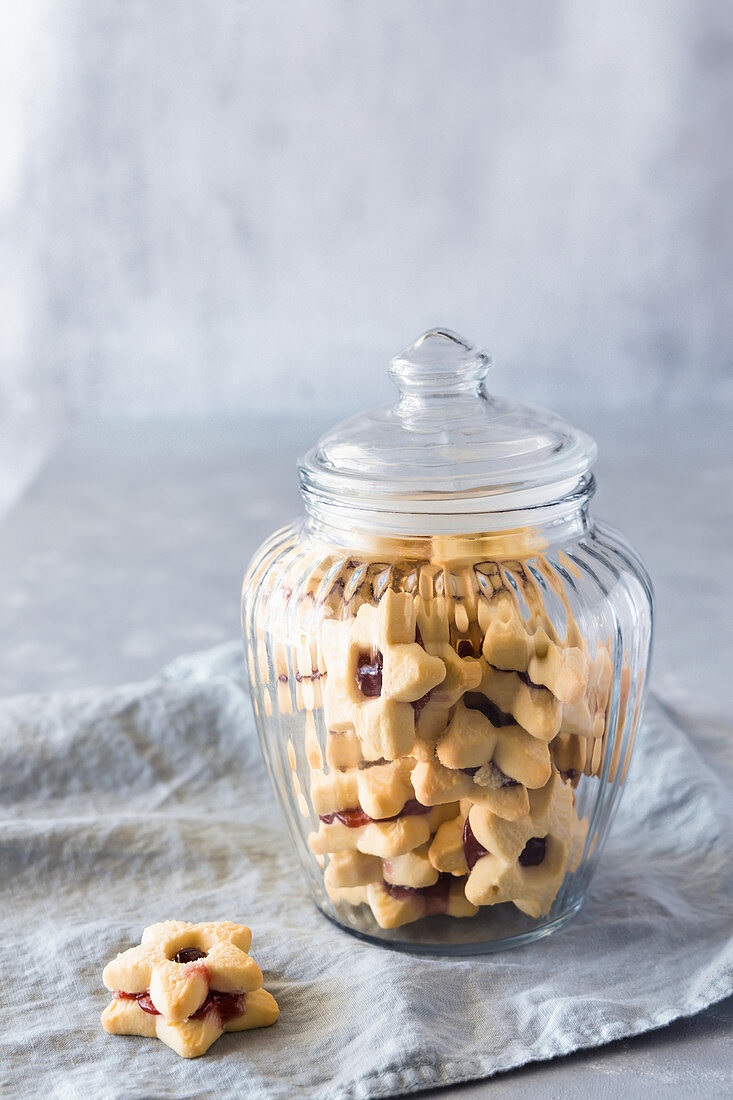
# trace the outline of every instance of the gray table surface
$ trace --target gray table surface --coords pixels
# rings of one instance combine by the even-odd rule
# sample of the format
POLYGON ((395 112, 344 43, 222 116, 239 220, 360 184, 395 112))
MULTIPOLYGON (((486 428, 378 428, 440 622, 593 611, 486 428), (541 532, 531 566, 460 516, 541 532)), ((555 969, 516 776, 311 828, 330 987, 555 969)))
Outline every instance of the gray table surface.
MULTIPOLYGON (((245 564, 262 539, 301 510, 294 470, 295 457, 335 418, 324 415, 323 420, 109 421, 78 425, 69 431, 34 484, 0 525, 0 694, 105 685, 145 678, 178 654, 220 643, 238 635, 238 593, 245 564)), ((695 415, 619 413, 580 408, 574 420, 595 435, 599 443, 597 513, 623 530, 644 557, 657 589, 657 632, 652 687, 690 732, 698 748, 733 785, 733 678, 730 674, 733 598, 730 548, 733 543, 733 435, 728 411, 698 410, 695 415)), ((727 1096, 733 1094, 731 1064, 733 997, 696 1016, 649 1034, 436 1094, 458 1098, 520 1096, 549 1097, 727 1096)))

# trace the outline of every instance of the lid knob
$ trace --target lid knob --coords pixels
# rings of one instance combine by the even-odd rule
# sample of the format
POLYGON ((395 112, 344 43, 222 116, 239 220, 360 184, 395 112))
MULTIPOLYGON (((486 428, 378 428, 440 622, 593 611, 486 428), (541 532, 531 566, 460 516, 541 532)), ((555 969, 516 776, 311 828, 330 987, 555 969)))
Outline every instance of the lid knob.
POLYGON ((491 366, 490 356, 448 329, 433 329, 426 332, 391 361, 390 373, 403 397, 421 397, 461 395, 479 395, 482 391, 482 384, 491 366))

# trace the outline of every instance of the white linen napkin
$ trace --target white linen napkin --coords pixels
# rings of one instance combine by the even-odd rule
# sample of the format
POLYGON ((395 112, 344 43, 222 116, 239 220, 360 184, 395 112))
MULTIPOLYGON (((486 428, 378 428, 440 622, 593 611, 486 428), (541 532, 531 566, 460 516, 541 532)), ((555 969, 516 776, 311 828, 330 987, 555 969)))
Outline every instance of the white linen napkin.
POLYGON ((14 697, 0 703, 0 929, 5 950, 0 975, 0 1066, 10 1094, 73 1098, 135 1096, 244 1098, 379 1098, 476 1078, 652 1029, 701 1009, 733 992, 732 793, 652 697, 617 818, 582 912, 560 932, 544 941, 492 956, 446 960, 406 955, 363 943, 325 921, 310 902, 260 756, 237 642, 174 662, 157 679, 112 689, 14 697), (144 925, 169 918, 193 921, 229 919, 253 928, 253 954, 282 1010, 274 1028, 222 1036, 201 1059, 186 1062, 157 1040, 106 1035, 98 1018, 109 998, 101 983, 102 966, 117 952, 138 943, 144 925))

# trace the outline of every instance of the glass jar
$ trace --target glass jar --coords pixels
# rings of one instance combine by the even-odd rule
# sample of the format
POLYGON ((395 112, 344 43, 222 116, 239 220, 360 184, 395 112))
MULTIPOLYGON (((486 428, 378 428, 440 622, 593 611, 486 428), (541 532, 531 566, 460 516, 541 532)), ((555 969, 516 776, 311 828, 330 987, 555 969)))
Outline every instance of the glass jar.
POLYGON ((483 388, 490 358, 451 332, 434 329, 391 362, 391 372, 401 393, 397 404, 353 418, 325 436, 298 465, 306 516, 273 535, 257 552, 245 576, 242 613, 246 656, 258 733, 273 785, 316 904, 327 918, 360 937, 406 950, 468 954, 491 951, 540 938, 564 924, 580 908, 623 788, 643 703, 652 636, 652 593, 643 564, 622 536, 591 518, 595 443, 549 411, 488 396, 483 388))

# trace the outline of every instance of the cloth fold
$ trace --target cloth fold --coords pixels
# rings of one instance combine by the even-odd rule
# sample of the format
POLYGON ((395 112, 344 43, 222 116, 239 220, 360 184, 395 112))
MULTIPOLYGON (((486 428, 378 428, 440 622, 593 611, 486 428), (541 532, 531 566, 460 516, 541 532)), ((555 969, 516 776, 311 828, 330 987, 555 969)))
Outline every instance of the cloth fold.
POLYGON ((327 922, 312 905, 281 819, 257 743, 238 642, 175 661, 153 680, 112 689, 14 697, 0 703, 0 927, 7 949, 0 977, 0 1063, 11 1095, 192 1097, 349 1098, 383 1097, 473 1079, 649 1030, 701 1009, 733 992, 732 794, 657 700, 650 700, 621 805, 583 910, 561 932, 540 943, 486 957, 447 959, 408 956, 360 942, 327 922), (222 1036, 202 1059, 185 1062, 156 1040, 106 1035, 98 1018, 108 999, 100 972, 112 955, 138 942, 144 925, 166 919, 243 921, 253 929, 252 952, 282 1010, 274 1028, 222 1036))

